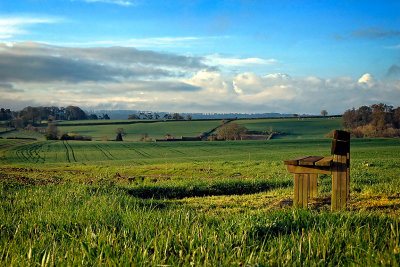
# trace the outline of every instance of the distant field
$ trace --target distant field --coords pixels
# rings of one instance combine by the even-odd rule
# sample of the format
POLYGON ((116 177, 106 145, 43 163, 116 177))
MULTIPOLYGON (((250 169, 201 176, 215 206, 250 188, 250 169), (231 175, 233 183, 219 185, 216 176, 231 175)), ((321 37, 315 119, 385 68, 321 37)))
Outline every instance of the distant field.
POLYGON ((269 131, 272 126, 273 131, 283 132, 287 134, 287 135, 278 136, 275 138, 323 138, 326 134, 332 130, 337 129, 342 129, 342 124, 341 126, 342 118, 298 118, 289 119, 266 119, 244 120, 238 120, 237 122, 238 124, 246 127, 250 130, 257 131, 269 131))
POLYGON ((105 125, 93 125, 71 126, 62 126, 58 127, 61 132, 71 132, 84 135, 90 135, 95 140, 99 140, 104 136, 111 140, 116 138, 115 130, 122 127, 127 134, 124 138, 124 140, 134 140, 136 141, 140 139, 143 133, 148 133, 149 137, 153 139, 163 139, 165 134, 174 134, 177 138, 181 136, 197 136, 214 128, 220 124, 221 120, 211 120, 209 121, 174 121, 146 123, 146 122, 122 125, 115 124, 105 125))
MULTIPOLYGON (((147 133, 152 140, 164 138, 164 134, 171 134, 178 138, 181 136, 196 136, 209 131, 220 125, 221 120, 187 121, 160 121, 138 120, 82 120, 80 121, 60 121, 58 128, 60 132, 70 132, 87 136, 92 136, 92 140, 101 140, 105 137, 110 140, 114 140, 116 137, 115 129, 119 128, 123 128, 126 134, 123 140, 130 141, 139 141, 143 133, 147 133)), ((341 128, 341 118, 316 118, 290 119, 260 119, 238 120, 234 122, 244 126, 253 131, 269 131, 272 126, 272 130, 286 133, 286 135, 273 137, 278 139, 309 138, 322 138, 331 130, 341 128)), ((10 137, 24 137, 37 138, 39 141, 44 139, 41 134, 22 130, 3 133, 6 128, 0 128, 0 134, 3 138, 10 137)))
MULTIPOLYGON (((73 125, 80 124, 84 125, 91 124, 111 124, 126 123, 126 124, 138 122, 142 121, 140 120, 128 120, 124 119, 126 120, 83 120, 65 121, 58 121, 58 124, 63 125, 73 125)), ((145 120, 148 121, 150 120, 145 120)))
POLYGON ((30 138, 35 138, 38 140, 43 140, 45 139, 43 135, 42 134, 31 131, 23 130, 18 130, 9 132, 1 133, 0 131, 0 136, 4 138, 11 137, 30 138))

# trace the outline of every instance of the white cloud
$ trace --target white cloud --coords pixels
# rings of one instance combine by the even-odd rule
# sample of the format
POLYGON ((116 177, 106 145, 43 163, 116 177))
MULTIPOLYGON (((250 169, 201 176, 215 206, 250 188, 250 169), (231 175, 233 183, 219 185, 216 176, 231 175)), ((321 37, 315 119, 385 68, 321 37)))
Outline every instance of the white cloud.
POLYGON ((361 85, 365 86, 370 87, 374 86, 375 82, 375 80, 371 74, 367 73, 365 74, 361 77, 359 78, 358 83, 361 85))
POLYGON ((275 59, 264 59, 256 57, 244 58, 234 58, 222 57, 217 54, 213 54, 215 55, 210 55, 206 57, 207 62, 212 65, 233 66, 252 66, 269 65, 276 64, 278 61, 275 59))
POLYGON ((43 24, 54 23, 58 21, 58 19, 52 18, 29 17, 8 17, 6 18, 0 18, 0 39, 8 39, 12 38, 16 35, 25 34, 26 32, 26 28, 33 25, 39 24, 43 24))
POLYGON ((207 37, 183 36, 173 37, 165 36, 163 37, 137 38, 132 38, 124 40, 103 40, 83 42, 58 42, 48 43, 53 45, 73 47, 93 47, 116 46, 130 47, 141 48, 166 48, 189 47, 195 44, 207 42, 213 39, 228 38, 224 36, 216 37, 207 37))
POLYGON ((114 4, 124 6, 136 6, 137 4, 136 2, 124 0, 82 0, 89 3, 91 3, 100 2, 110 4, 114 4))

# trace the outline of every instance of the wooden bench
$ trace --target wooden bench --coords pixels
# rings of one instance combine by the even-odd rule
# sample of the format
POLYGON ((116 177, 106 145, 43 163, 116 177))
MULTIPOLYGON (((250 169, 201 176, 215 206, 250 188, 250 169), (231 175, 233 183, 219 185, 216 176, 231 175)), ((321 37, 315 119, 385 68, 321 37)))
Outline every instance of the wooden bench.
POLYGON ((293 204, 298 207, 307 208, 308 204, 308 198, 312 198, 317 197, 317 180, 318 174, 332 174, 332 186, 331 209, 333 211, 339 210, 346 207, 349 196, 350 166, 350 133, 345 131, 336 130, 335 129, 331 147, 331 153, 332 157, 314 156, 306 156, 288 160, 283 162, 290 173, 294 173, 294 195, 293 204))

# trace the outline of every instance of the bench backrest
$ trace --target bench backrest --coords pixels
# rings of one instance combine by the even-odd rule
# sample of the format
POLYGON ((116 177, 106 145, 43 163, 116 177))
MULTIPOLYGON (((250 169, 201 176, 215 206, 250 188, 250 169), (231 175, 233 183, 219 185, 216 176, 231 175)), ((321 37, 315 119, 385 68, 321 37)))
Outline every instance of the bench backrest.
POLYGON ((350 151, 350 133, 345 131, 339 130, 335 130, 332 142, 331 149, 331 154, 334 155, 346 155, 351 152, 350 151))

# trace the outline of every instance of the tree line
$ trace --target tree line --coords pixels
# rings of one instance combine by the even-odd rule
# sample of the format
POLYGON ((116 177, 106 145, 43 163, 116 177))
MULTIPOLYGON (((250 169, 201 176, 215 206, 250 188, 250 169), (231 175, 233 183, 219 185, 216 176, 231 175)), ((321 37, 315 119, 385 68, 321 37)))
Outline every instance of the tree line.
POLYGON ((39 125, 42 121, 46 121, 51 122, 58 120, 88 120, 107 119, 111 119, 106 113, 101 116, 97 116, 96 114, 88 114, 80 108, 76 106, 58 107, 53 106, 49 107, 41 107, 43 106, 35 107, 29 106, 19 111, 12 111, 9 109, 0 108, 0 121, 8 121, 10 126, 17 128, 24 128, 28 126, 35 126, 39 125))
POLYGON ((394 108, 390 105, 380 103, 367 106, 362 106, 357 109, 353 108, 345 111, 342 118, 343 120, 343 126, 351 132, 354 137, 396 137, 400 136, 400 107, 394 108))
POLYGON ((167 113, 162 116, 157 113, 147 112, 140 112, 138 113, 136 115, 136 113, 129 115, 128 118, 130 120, 137 120, 141 119, 146 120, 144 119, 150 120, 154 119, 157 120, 161 119, 168 120, 192 120, 192 116, 188 114, 186 117, 183 116, 178 113, 175 113, 171 114, 167 113))

